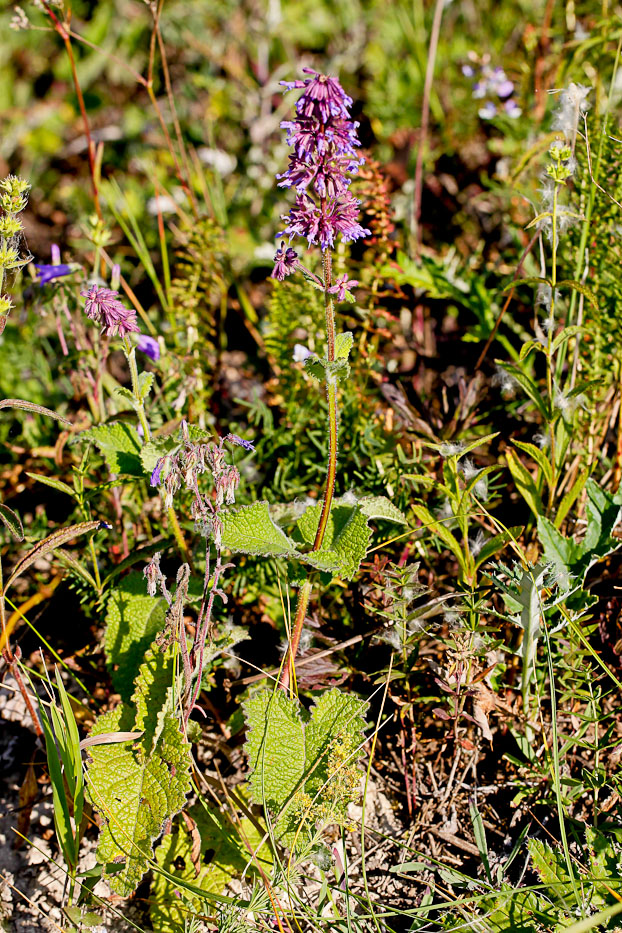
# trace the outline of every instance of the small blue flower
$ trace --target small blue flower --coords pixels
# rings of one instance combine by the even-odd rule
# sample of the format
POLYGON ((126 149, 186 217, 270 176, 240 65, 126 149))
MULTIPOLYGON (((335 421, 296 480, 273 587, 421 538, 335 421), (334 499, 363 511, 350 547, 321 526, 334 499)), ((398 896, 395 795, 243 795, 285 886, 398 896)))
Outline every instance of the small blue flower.
POLYGON ((53 265, 51 264, 34 264, 38 274, 38 285, 42 287, 57 278, 71 274, 74 270, 70 265, 64 264, 53 265))
POLYGON ((242 438, 237 435, 231 433, 226 436, 226 440, 236 445, 240 446, 244 449, 248 451, 255 451, 254 443, 248 440, 242 438))
POLYGON ((141 334, 138 339, 136 348, 145 354, 154 361, 158 361, 160 358, 160 347, 158 341, 154 338, 150 336, 141 334))
POLYGON ((160 485, 161 479, 161 474, 164 463, 165 458, 160 458, 157 463, 156 466, 151 475, 150 484, 152 487, 156 487, 160 485))

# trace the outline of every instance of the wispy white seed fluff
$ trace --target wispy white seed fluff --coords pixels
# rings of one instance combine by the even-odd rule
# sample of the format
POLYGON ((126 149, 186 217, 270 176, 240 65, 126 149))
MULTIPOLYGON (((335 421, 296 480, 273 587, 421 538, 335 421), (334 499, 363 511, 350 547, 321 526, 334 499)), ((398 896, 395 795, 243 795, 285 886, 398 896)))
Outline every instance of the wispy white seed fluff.
POLYGON ((574 148, 579 120, 583 114, 587 112, 590 106, 588 99, 592 87, 570 83, 568 88, 561 90, 557 106, 554 112, 553 121, 553 128, 561 131, 574 148))

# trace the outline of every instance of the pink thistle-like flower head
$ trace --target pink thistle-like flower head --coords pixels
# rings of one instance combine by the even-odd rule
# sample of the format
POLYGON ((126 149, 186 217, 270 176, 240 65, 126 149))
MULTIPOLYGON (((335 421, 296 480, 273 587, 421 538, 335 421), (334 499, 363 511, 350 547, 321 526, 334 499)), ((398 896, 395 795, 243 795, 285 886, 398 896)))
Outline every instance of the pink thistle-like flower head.
POLYGON ((91 285, 88 290, 80 293, 85 299, 85 314, 92 320, 101 325, 103 334, 110 336, 116 335, 123 337, 132 332, 140 332, 137 322, 136 313, 133 309, 126 308, 121 301, 118 292, 108 288, 91 285))

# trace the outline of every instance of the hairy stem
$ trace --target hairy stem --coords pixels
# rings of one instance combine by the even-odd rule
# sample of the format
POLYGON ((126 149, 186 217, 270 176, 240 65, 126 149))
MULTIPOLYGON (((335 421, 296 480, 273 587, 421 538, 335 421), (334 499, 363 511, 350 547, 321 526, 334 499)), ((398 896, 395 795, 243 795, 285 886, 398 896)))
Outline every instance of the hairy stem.
MULTIPOLYGON (((338 431, 337 388, 335 377, 331 374, 327 377, 328 421, 329 432, 328 439, 328 459, 324 498, 319 522, 312 550, 317 552, 322 547, 333 499, 336 475, 338 431)), ((298 650, 312 588, 310 581, 306 580, 300 591, 287 655, 281 675, 280 685, 283 690, 288 688, 295 658, 298 650)), ((335 347, 336 339, 334 305, 332 296, 329 292, 332 280, 332 261, 330 252, 326 250, 323 257, 326 332, 327 338, 327 358, 329 362, 335 362, 335 347)))

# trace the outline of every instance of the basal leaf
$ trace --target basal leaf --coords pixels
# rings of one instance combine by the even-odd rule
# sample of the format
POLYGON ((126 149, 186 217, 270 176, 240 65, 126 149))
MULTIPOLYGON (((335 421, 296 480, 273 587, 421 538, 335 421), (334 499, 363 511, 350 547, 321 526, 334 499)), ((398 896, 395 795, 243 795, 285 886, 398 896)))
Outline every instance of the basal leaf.
POLYGON ((130 700, 133 690, 133 684, 148 647, 154 640, 158 632, 164 628, 166 616, 166 601, 162 598, 152 597, 147 594, 145 581, 142 573, 132 572, 119 583, 112 593, 108 602, 106 617, 105 644, 106 659, 114 687, 126 702, 130 700))
POLYGON ((276 813, 280 813, 291 801, 292 796, 301 785, 305 771, 305 741, 299 703, 278 690, 274 692, 265 690, 248 699, 244 705, 248 731, 246 749, 251 771, 250 788, 253 801, 267 806, 276 813))
POLYGON ((223 547, 236 553, 270 556, 287 556, 296 554, 295 545, 281 529, 275 524, 270 515, 268 503, 264 501, 258 501, 225 514, 223 521, 222 542, 223 547))
MULTIPOLYGON (((203 889, 207 896, 211 893, 221 894, 229 881, 242 875, 252 859, 236 828, 220 810, 197 805, 187 812, 194 825, 192 833, 180 818, 176 820, 171 833, 165 835, 156 852, 156 859, 159 866, 179 880, 177 885, 160 873, 155 871, 150 896, 150 916, 153 927, 159 933, 177 933, 184 930, 184 923, 189 913, 205 911, 205 901, 184 887, 184 883, 203 889)), ((256 850, 262 837, 253 823, 247 818, 242 818, 241 829, 251 847, 256 850)), ((264 846, 260 857, 264 860, 268 849, 264 846)), ((247 878, 253 874, 252 868, 246 871, 247 878)))
POLYGON ((321 694, 311 711, 311 719, 305 727, 306 771, 305 792, 314 797, 321 792, 331 776, 328 767, 328 755, 330 747, 336 742, 345 742, 352 751, 351 763, 354 764, 361 753, 356 751, 364 740, 366 702, 351 694, 345 694, 338 687, 321 694))
MULTIPOLYGON (((90 747, 87 777, 90 800, 103 821, 97 853, 99 861, 105 866, 103 874, 113 891, 125 897, 133 893, 149 865, 149 859, 153 857, 153 844, 162 831, 165 821, 175 815, 183 806, 190 789, 190 750, 176 717, 167 712, 156 746, 151 754, 146 753, 142 744, 113 744, 90 747)), ((124 731, 131 719, 131 712, 123 703, 116 709, 97 719, 93 733, 124 731)))
POLYGON ((251 769, 251 790, 253 802, 265 804, 269 809, 276 833, 290 847, 294 846, 300 834, 300 813, 311 822, 339 822, 346 818, 346 810, 358 783, 356 764, 364 738, 366 702, 335 687, 323 694, 308 715, 298 701, 287 697, 280 691, 263 691, 245 702, 248 730, 246 749, 251 769))

